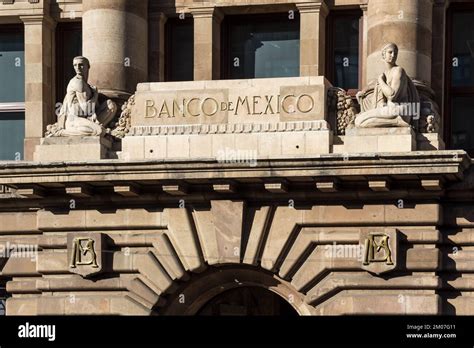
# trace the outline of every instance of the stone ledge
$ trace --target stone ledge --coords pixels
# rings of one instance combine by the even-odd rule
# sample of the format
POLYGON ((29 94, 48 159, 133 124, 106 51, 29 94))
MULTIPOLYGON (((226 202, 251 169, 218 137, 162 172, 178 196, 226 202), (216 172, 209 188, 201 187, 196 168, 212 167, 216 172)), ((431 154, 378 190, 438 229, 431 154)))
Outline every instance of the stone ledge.
POLYGON ((58 137, 42 138, 40 145, 36 146, 34 154, 34 161, 39 162, 50 162, 61 161, 65 158, 74 161, 93 161, 107 158, 107 153, 112 147, 112 143, 111 139, 101 136, 88 136, 86 137, 58 137))
POLYGON ((367 136, 388 135, 405 135, 410 134, 414 131, 409 127, 392 127, 388 128, 346 128, 346 136, 367 136))
POLYGON ((41 139, 40 145, 66 145, 89 144, 95 144, 99 143, 105 146, 111 146, 112 144, 111 139, 103 137, 95 136, 86 136, 82 137, 49 137, 41 139))
POLYGON ((408 152, 417 150, 416 136, 415 131, 411 128, 393 127, 391 128, 352 128, 347 130, 344 140, 344 152, 349 153, 374 152, 408 152))

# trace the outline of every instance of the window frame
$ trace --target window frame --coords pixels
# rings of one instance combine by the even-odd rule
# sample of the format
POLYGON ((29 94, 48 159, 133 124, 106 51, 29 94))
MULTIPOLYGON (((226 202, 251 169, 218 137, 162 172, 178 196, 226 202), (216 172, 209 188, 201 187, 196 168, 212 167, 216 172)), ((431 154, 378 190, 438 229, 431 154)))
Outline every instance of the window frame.
MULTIPOLYGON (((445 84, 444 82, 445 92, 444 114, 443 123, 443 135, 447 149, 453 149, 452 138, 452 130, 453 114, 452 116, 453 99, 457 97, 474 97, 474 86, 464 86, 454 87, 452 83, 453 71, 452 61, 453 57, 453 21, 454 13, 468 11, 474 13, 474 3, 451 3, 447 10, 446 17, 446 25, 445 66, 445 84)), ((465 150, 470 156, 474 155, 474 148, 465 150)))
POLYGON ((340 87, 334 85, 336 71, 334 62, 335 50, 335 32, 334 28, 336 20, 342 17, 359 17, 359 40, 358 57, 359 61, 358 70, 358 85, 356 89, 351 89, 347 90, 349 95, 354 96, 357 92, 363 88, 362 83, 363 44, 364 46, 363 37, 363 11, 359 8, 355 8, 351 9, 337 9, 331 10, 326 19, 326 38, 325 75, 334 87, 340 87))
MULTIPOLYGON (((275 21, 275 17, 288 18, 288 11, 285 12, 279 11, 278 12, 264 13, 257 13, 245 14, 241 13, 237 14, 225 15, 221 24, 221 43, 220 41, 221 52, 220 56, 221 62, 221 80, 232 80, 237 78, 231 78, 231 70, 230 65, 226 64, 230 58, 230 52, 231 44, 229 39, 230 33, 230 28, 232 24, 239 24, 248 22, 249 15, 256 19, 260 23, 272 23, 275 21)), ((299 40, 301 46, 301 20, 299 11, 294 11, 295 16, 294 20, 298 20, 300 24, 298 27, 299 33, 299 40)), ((300 77, 300 72, 299 71, 297 76, 294 77, 300 77)), ((301 56, 298 63, 301 63, 301 56)))

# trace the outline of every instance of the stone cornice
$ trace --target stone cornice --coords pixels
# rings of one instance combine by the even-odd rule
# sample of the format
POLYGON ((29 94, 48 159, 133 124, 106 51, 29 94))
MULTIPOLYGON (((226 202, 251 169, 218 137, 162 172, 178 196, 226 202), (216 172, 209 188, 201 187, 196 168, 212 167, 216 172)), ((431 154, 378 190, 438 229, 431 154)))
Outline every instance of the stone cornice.
POLYGON ((367 181, 378 177, 399 179, 437 180, 444 182, 461 180, 466 169, 470 166, 471 160, 464 151, 457 150, 449 151, 428 151, 404 153, 356 154, 331 154, 312 157, 260 159, 252 166, 239 163, 218 162, 215 158, 203 159, 191 161, 182 160, 138 161, 105 160, 94 162, 67 162, 45 163, 21 162, 0 162, 0 183, 16 187, 26 187, 33 185, 51 185, 58 186, 81 182, 117 182, 138 183, 144 181, 199 180, 218 181, 224 178, 228 180, 254 179, 259 180, 283 178, 304 178, 308 179, 325 178, 345 178, 352 177, 367 181))

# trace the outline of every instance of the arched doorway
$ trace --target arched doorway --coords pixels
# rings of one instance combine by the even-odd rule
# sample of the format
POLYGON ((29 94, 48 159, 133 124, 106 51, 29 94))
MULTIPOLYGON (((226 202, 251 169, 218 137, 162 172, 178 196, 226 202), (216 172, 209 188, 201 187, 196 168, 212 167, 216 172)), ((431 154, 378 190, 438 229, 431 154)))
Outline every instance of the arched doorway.
POLYGON ((290 284, 277 276, 261 268, 243 265, 225 265, 209 267, 204 273, 194 274, 185 282, 181 283, 174 293, 166 298, 166 305, 157 310, 157 315, 276 315, 280 316, 311 315, 313 308, 304 301, 304 295, 295 290, 290 284))
POLYGON ((233 315, 240 316, 254 316, 267 315, 290 316, 297 316, 298 314, 294 308, 280 296, 270 291, 260 287, 238 287, 224 292, 216 296, 206 303, 197 313, 197 315, 208 316, 206 315, 219 316, 233 315))

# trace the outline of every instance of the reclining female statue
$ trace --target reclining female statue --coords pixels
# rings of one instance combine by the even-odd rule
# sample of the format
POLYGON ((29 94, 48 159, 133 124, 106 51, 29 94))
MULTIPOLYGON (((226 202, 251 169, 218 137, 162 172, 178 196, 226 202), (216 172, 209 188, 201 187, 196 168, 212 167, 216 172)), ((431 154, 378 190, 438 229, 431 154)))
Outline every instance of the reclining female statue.
POLYGON ((113 119, 117 111, 117 105, 111 100, 107 100, 99 105, 99 93, 97 88, 88 84, 88 79, 90 64, 87 58, 81 56, 74 58, 73 63, 76 74, 70 81, 67 87, 67 92, 60 110, 57 123, 49 126, 46 135, 48 137, 87 136, 99 136, 105 134, 106 130, 105 128, 113 119))
POLYGON ((409 127, 413 118, 419 117, 420 104, 420 99, 417 91, 412 81, 403 68, 396 65, 398 53, 398 46, 390 42, 382 48, 382 59, 385 61, 386 71, 379 76, 372 93, 370 90, 358 93, 357 98, 361 107, 361 113, 356 116, 355 121, 355 126, 361 128, 384 127, 409 127))

